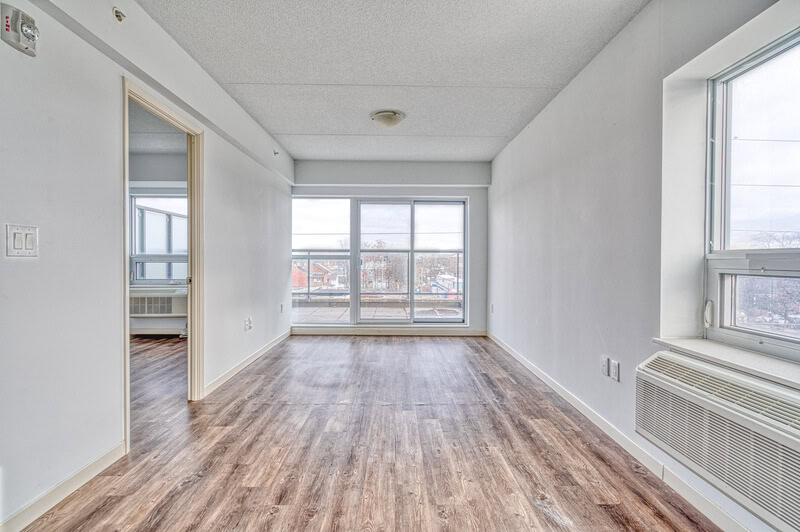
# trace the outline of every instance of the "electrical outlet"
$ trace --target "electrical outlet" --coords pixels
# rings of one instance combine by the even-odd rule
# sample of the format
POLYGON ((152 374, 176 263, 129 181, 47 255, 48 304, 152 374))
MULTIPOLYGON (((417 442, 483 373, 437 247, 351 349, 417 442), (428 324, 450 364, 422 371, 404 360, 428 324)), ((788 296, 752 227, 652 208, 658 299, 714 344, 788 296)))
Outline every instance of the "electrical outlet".
POLYGON ((620 365, 618 361, 611 360, 610 373, 610 377, 614 380, 619 382, 620 380, 620 365))
POLYGON ((246 317, 244 321, 244 330, 247 331, 251 330, 253 327, 253 322, 252 317, 246 317))
POLYGON ((601 359, 601 371, 604 376, 608 377, 610 369, 609 370, 610 358, 607 356, 602 356, 601 359))

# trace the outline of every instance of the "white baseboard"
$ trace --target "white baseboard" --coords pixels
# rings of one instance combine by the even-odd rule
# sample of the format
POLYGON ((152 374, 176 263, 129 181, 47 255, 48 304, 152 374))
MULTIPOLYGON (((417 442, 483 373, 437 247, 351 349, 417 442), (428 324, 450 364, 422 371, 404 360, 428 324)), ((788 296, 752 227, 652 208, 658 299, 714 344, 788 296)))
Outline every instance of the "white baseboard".
POLYGON ((291 328, 291 335, 346 335, 383 336, 476 336, 485 337, 488 333, 484 330, 475 330, 458 327, 405 326, 371 326, 367 327, 351 326, 297 326, 291 328))
POLYGON ((573 394, 519 353, 490 332, 487 336, 518 361, 585 416, 618 444, 719 527, 727 532, 746 532, 746 528, 739 523, 722 509, 678 476, 647 451, 641 447, 573 394))
POLYGON ((58 484, 12 515, 0 525, 0 532, 18 532, 43 515, 52 508, 87 482, 93 478, 125 454, 125 447, 124 442, 120 442, 114 448, 94 459, 88 464, 58 484))
POLYGON ((256 360, 268 351, 291 335, 291 331, 286 331, 252 354, 222 375, 218 377, 204 387, 204 396, 206 396, 218 388, 234 376, 256 360))
POLYGON ((666 466, 664 466, 664 470, 663 481, 707 517, 715 524, 725 532, 748 532, 748 529, 737 521, 718 506, 701 494, 693 487, 666 466))
POLYGON ((131 335, 178 335, 182 333, 183 328, 131 328, 129 331, 131 335))

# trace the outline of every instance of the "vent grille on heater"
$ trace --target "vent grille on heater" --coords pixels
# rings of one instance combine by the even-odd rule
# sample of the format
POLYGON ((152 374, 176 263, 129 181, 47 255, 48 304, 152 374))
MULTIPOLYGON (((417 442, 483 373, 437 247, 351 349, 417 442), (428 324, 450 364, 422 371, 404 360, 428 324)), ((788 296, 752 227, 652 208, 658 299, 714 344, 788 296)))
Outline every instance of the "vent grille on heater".
POLYGON ((173 297, 130 297, 130 315, 165 315, 172 314, 172 309, 173 297))
POLYGON ((680 363, 667 357, 656 356, 645 364, 646 368, 664 376, 671 378, 697 390, 772 420, 788 428, 797 429, 793 432, 800 431, 800 404, 793 403, 708 373, 680 363))
POLYGON ((724 370, 716 372, 714 366, 693 361, 682 362, 682 356, 670 353, 658 353, 637 369, 636 389, 637 399, 636 418, 637 430, 700 474, 772 525, 780 529, 800 529, 800 442, 797 438, 800 419, 799 403, 780 397, 785 391, 776 391, 775 395, 766 394, 755 384, 748 384, 747 378, 737 379, 724 370))

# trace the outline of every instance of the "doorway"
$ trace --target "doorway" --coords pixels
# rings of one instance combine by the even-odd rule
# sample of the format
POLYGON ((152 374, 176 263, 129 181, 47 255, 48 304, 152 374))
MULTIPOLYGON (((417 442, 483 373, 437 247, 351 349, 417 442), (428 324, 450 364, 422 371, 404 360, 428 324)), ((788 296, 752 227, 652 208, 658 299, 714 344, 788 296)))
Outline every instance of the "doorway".
POLYGON ((167 405, 174 403, 175 408, 185 407, 185 402, 200 399, 204 396, 202 337, 202 176, 203 132, 180 114, 124 79, 123 132, 124 164, 123 180, 124 200, 124 335, 124 396, 126 453, 131 447, 132 419, 135 430, 161 420, 148 418, 148 412, 164 412, 167 405))

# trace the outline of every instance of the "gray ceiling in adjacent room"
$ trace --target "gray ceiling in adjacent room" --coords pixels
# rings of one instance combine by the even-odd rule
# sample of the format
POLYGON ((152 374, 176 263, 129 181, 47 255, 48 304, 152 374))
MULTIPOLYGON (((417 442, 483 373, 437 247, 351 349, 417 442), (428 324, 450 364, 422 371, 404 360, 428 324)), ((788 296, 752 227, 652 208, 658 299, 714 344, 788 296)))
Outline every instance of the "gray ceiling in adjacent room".
POLYGON ((327 0, 138 0, 144 9, 194 57, 295 159, 405 160, 490 160, 557 94, 645 4, 648 0, 345 0, 338 2, 327 0), (387 130, 370 121, 369 112, 384 108, 404 110, 408 117, 395 127, 387 130))
POLYGON ((129 153, 187 153, 187 134, 156 116, 133 102, 129 102, 129 153))

